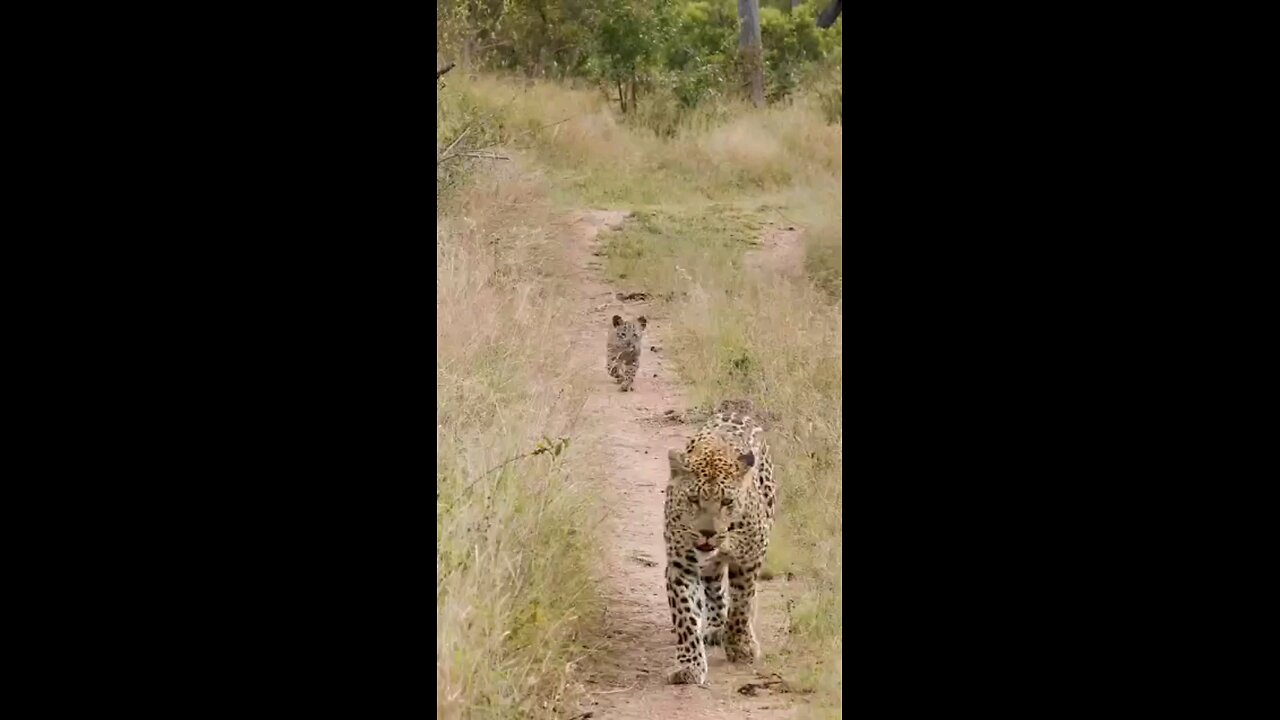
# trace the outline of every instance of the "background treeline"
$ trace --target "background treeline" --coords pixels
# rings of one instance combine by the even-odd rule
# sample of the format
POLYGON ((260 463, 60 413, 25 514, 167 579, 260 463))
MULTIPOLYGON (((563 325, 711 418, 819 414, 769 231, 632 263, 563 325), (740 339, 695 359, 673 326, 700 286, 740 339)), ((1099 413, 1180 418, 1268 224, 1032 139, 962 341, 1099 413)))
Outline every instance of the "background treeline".
MULTIPOLYGON (((746 96, 752 67, 748 55, 740 51, 739 0, 441 0, 437 6, 438 65, 456 61, 459 69, 501 71, 597 87, 623 115, 662 134, 672 134, 683 117, 721 101, 746 96)), ((775 104, 806 88, 822 97, 830 120, 838 123, 841 114, 840 77, 843 20, 825 31, 817 28, 816 18, 828 1, 759 0, 759 16, 765 101, 775 104)))

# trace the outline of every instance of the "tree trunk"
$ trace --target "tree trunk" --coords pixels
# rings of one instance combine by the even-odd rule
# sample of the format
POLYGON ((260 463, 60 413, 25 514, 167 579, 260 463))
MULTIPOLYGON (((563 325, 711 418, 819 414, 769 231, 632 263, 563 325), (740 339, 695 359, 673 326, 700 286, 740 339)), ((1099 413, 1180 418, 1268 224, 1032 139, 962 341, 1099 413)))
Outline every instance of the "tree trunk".
POLYGON ((570 51, 568 62, 567 66, 562 74, 563 76, 567 76, 570 71, 575 70, 578 66, 580 51, 578 47, 574 46, 570 51))
POLYGON ((824 29, 828 28, 833 25, 842 12, 842 0, 834 0, 831 4, 820 13, 817 22, 818 27, 824 29))
POLYGON ((738 5, 741 29, 739 46, 740 56, 746 77, 744 85, 750 85, 750 99, 757 108, 764 105, 763 56, 759 12, 759 0, 738 0, 738 5))
POLYGON ((803 0, 790 0, 790 8, 793 10, 798 7, 803 3, 803 0))

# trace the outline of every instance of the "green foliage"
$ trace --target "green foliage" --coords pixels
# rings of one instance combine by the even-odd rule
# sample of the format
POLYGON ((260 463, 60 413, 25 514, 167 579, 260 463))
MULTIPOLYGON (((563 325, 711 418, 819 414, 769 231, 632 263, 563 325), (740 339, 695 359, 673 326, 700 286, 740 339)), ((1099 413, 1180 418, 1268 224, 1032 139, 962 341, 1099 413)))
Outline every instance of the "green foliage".
POLYGON ((767 99, 775 101, 792 94, 798 87, 809 69, 837 50, 840 39, 837 33, 818 29, 814 18, 818 10, 811 0, 786 13, 772 7, 763 7, 760 12, 762 43, 765 54, 767 99))
POLYGON ((670 11, 672 3, 668 0, 617 0, 604 11, 593 13, 593 31, 590 41, 591 55, 587 63, 588 70, 604 81, 631 81, 656 69, 661 59, 663 37, 669 29, 671 20, 670 11))
MULTIPOLYGON (((737 0, 451 0, 442 0, 437 7, 437 36, 442 52, 480 67, 518 71, 530 76, 581 77, 598 83, 628 119, 669 138, 688 111, 740 92, 738 37, 737 0)), ((768 100, 775 102, 791 95, 806 84, 813 72, 839 62, 842 23, 827 31, 816 28, 819 0, 810 0, 792 9, 789 0, 761 2, 761 28, 768 100)))
POLYGON ((712 1, 697 0, 685 3, 681 7, 668 42, 666 57, 666 85, 684 108, 693 108, 703 101, 715 99, 723 93, 729 79, 736 52, 737 20, 735 2, 722 0, 712 1))

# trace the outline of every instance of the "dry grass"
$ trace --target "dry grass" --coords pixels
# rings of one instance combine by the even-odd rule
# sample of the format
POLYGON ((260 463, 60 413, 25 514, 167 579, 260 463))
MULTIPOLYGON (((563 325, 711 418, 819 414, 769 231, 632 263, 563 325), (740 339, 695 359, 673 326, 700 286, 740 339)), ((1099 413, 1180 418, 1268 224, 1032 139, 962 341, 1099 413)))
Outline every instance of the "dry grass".
POLYGON ((793 190, 782 202, 787 219, 804 227, 805 268, 812 281, 832 298, 838 299, 842 298, 842 186, 838 175, 834 181, 793 190))
POLYGON ((513 82, 497 78, 464 79, 450 88, 501 120, 505 134, 515 143, 530 147, 562 186, 573 191, 574 199, 595 204, 662 205, 693 200, 733 201, 742 197, 818 185, 839 174, 841 168, 842 130, 824 120, 816 98, 801 96, 794 101, 758 112, 741 105, 715 108, 684 118, 676 138, 661 138, 625 118, 618 117, 601 94, 567 88, 548 82, 513 82))
POLYGON ((584 654, 577 635, 582 623, 598 612, 594 586, 587 580, 596 563, 593 522, 600 516, 593 494, 581 484, 591 467, 590 442, 576 422, 586 395, 581 373, 568 363, 567 312, 550 222, 552 216, 542 189, 504 165, 470 179, 437 221, 437 559, 437 718, 553 718, 572 692, 573 661, 584 654), (550 437, 552 451, 531 454, 550 437), (571 437, 567 449, 554 441, 571 437))

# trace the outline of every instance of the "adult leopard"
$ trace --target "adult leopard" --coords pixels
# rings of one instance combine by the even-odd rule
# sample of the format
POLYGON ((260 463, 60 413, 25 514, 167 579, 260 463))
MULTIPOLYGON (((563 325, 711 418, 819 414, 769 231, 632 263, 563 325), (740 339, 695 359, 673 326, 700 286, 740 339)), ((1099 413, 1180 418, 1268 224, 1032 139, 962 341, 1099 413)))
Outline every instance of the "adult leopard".
POLYGON ((680 667, 667 678, 675 684, 705 684, 707 675, 706 647, 722 644, 730 662, 752 662, 761 655, 754 629, 757 578, 767 550, 776 502, 774 471, 762 430, 748 415, 724 411, 711 417, 687 444, 685 451, 670 450, 670 481, 666 491, 664 536, 667 550, 667 594, 678 645, 677 657, 680 667), (729 595, 725 598, 726 575, 729 595))

